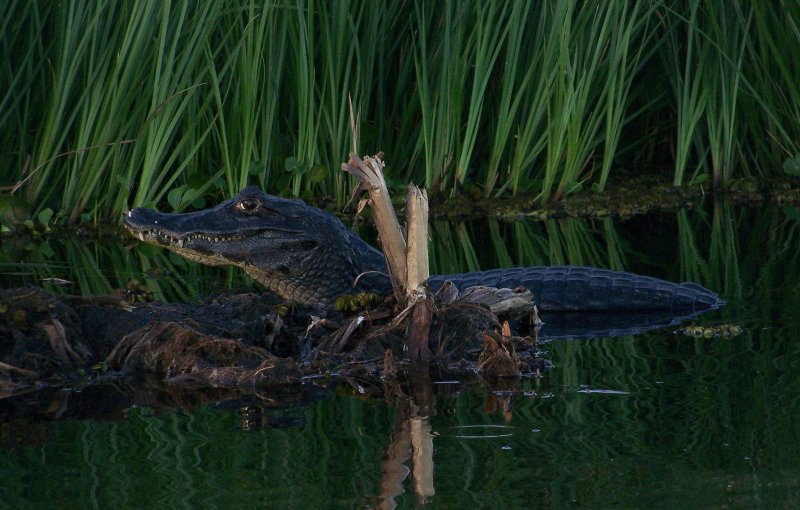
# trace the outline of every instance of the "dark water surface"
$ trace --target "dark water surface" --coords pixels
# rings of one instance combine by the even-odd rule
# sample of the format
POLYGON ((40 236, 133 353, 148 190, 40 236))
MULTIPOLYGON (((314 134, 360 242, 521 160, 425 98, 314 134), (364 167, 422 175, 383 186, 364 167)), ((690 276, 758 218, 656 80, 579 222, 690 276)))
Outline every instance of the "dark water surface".
MULTIPOLYGON (((213 395, 171 395, 173 406, 156 380, 149 395, 133 396, 119 386, 41 392, 0 401, 0 508, 393 508, 425 503, 431 508, 792 508, 800 506, 800 270, 800 213, 772 206, 745 210, 718 202, 705 210, 621 220, 553 220, 545 222, 478 222, 466 225, 435 224, 433 255, 436 273, 502 266, 569 263, 625 269, 675 280, 693 280, 721 293, 730 304, 691 322, 700 325, 735 324, 743 329, 737 337, 696 338, 674 333, 675 327, 633 336, 553 341, 543 346, 554 367, 537 378, 492 386, 479 381, 434 381, 432 403, 420 410, 406 400, 371 396, 391 392, 391 388, 362 388, 357 381, 310 381, 302 388, 285 388, 285 394, 243 395, 216 403, 213 395)), ((63 288, 41 278, 56 277, 74 282, 62 287, 72 293, 104 293, 144 274, 157 299, 187 300, 247 281, 234 270, 201 267, 165 253, 76 240, 40 242, 4 239, 0 256, 1 286, 32 284, 63 288)))

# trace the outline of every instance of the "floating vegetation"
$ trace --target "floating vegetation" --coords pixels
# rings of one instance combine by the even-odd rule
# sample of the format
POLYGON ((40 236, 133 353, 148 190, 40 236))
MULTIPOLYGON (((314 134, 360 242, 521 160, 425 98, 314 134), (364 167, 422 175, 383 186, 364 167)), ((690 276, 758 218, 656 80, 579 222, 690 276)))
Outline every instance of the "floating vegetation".
POLYGON ((723 324, 724 325, 706 326, 686 326, 675 331, 678 333, 688 336, 699 338, 726 337, 734 337, 740 335, 743 331, 741 327, 737 325, 723 324))

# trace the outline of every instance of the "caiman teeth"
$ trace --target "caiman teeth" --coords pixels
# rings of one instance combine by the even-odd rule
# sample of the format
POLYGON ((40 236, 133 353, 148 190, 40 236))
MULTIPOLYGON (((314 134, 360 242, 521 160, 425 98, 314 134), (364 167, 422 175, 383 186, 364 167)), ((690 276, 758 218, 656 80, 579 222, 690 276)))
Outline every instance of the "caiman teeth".
POLYGON ((240 240, 246 237, 240 234, 220 235, 212 235, 201 233, 194 233, 181 236, 172 235, 164 231, 157 229, 139 231, 136 235, 142 242, 146 242, 146 238, 154 239, 164 244, 168 244, 173 245, 179 248, 183 248, 187 242, 198 240, 219 243, 240 240))

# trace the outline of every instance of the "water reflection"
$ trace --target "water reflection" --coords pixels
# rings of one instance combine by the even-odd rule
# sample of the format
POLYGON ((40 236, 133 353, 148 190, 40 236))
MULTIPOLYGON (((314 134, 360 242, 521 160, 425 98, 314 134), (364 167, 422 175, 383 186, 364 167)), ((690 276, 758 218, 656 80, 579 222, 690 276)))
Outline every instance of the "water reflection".
MULTIPOLYGON (((128 398, 122 393, 77 406, 83 394, 73 394, 58 422, 27 425, 28 442, 5 445, 0 467, 10 478, 3 500, 12 506, 35 507, 55 498, 79 506, 87 506, 87 492, 30 483, 33 473, 84 487, 94 477, 93 497, 100 507, 242 505, 294 507, 406 507, 427 502, 433 507, 474 505, 627 506, 701 507, 708 505, 750 506, 757 501, 766 506, 791 504, 799 501, 794 468, 800 460, 795 420, 800 388, 794 383, 799 352, 794 340, 784 342, 765 330, 755 348, 751 338, 702 340, 661 334, 636 338, 553 343, 550 354, 558 366, 538 380, 438 384, 434 374, 387 381, 380 394, 362 395, 349 383, 305 397, 297 395, 287 409, 276 404, 286 397, 276 393, 240 397, 220 405, 190 404, 188 396, 165 399, 166 406, 187 405, 177 413, 156 404, 155 395, 132 406, 130 399, 115 413, 88 422, 78 411, 128 398), (243 427, 257 408, 269 427, 243 427), (136 500, 123 496, 133 487, 149 488, 136 500), (779 344, 789 347, 780 354, 768 347, 779 344)), ((18 438, 23 425, 4 415, 2 432, 18 438)))
MULTIPOLYGON (((516 265, 574 263, 618 268, 676 280, 691 279, 722 293, 730 304, 698 321, 741 324, 744 333, 734 338, 695 338, 672 334, 672 327, 641 334, 550 342, 545 347, 555 367, 535 379, 469 382, 427 371, 407 380, 385 380, 380 387, 316 380, 297 387, 265 389, 255 396, 211 388, 202 393, 155 380, 146 392, 142 381, 40 392, 0 401, 0 471, 4 472, 3 504, 13 508, 45 507, 58 500, 64 507, 355 507, 492 507, 790 507, 800 505, 798 408, 800 404, 799 275, 800 215, 794 210, 767 206, 760 210, 740 209, 720 201, 706 210, 622 220, 557 220, 511 223, 493 221, 436 226, 435 267, 441 272, 516 265)), ((117 245, 88 244, 83 240, 50 240, 48 245, 3 241, 3 286, 30 283, 72 293, 105 293, 144 275, 162 300, 195 299, 222 286, 247 284, 237 271, 197 266, 162 252, 146 254, 117 245), (68 288, 41 280, 53 277, 75 282, 68 288)))
POLYGON ((380 493, 377 498, 379 509, 392 509, 397 507, 396 498, 404 493, 403 482, 410 473, 412 480, 411 485, 416 505, 427 504, 435 494, 434 483, 434 453, 432 427, 429 419, 435 415, 435 400, 430 376, 426 365, 413 368, 408 374, 408 387, 407 391, 397 380, 389 380, 385 388, 385 392, 395 410, 395 419, 389 444, 384 451, 384 459, 381 465, 380 493))

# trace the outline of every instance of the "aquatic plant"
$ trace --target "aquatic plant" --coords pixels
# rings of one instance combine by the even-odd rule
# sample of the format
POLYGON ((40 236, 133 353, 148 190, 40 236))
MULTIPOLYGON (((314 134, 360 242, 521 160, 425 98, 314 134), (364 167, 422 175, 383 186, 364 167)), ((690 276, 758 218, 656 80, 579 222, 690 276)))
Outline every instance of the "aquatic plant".
POLYGON ((620 168, 674 165, 673 182, 732 186, 740 180, 771 176, 800 155, 800 55, 784 49, 800 45, 800 9, 796 2, 773 4, 707 0, 576 3, 565 0, 493 2, 255 0, 91 2, 34 2, 11 0, 0 4, 0 126, 0 188, 29 204, 32 217, 49 208, 58 222, 113 220, 126 208, 146 204, 177 211, 219 200, 254 182, 278 195, 331 195, 342 205, 352 191, 353 181, 336 170, 349 151, 349 100, 358 113, 359 143, 368 151, 382 149, 394 164, 386 171, 390 186, 414 180, 433 191, 453 196, 465 189, 488 196, 527 193, 546 203, 587 187, 602 192, 620 168))

